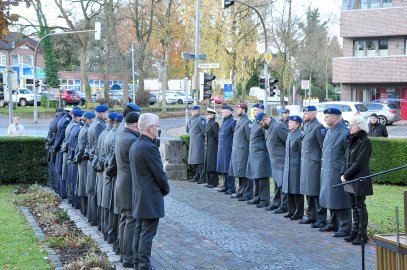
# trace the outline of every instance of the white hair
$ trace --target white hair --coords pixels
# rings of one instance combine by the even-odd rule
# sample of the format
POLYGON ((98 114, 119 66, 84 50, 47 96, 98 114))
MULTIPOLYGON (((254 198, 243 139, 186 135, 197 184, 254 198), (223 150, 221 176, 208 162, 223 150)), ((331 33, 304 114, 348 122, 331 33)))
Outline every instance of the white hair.
POLYGON ((159 117, 157 115, 150 113, 144 113, 140 115, 138 122, 138 127, 140 131, 141 134, 145 134, 145 133, 149 126, 153 125, 157 125, 159 117))
POLYGON ((368 125, 364 118, 361 116, 356 116, 351 119, 350 124, 352 124, 358 127, 362 130, 366 132, 366 134, 369 130, 368 125))

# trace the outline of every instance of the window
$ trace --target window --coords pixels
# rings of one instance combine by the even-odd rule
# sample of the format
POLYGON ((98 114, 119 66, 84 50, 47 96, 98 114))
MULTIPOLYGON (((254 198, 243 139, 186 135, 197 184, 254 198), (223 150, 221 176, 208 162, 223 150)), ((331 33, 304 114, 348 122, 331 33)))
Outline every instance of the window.
POLYGON ((33 66, 34 64, 34 62, 33 55, 24 55, 24 65, 27 66, 33 66))
POLYGON ((354 42, 355 46, 354 44, 354 56, 364 56, 365 52, 365 41, 363 40, 358 40, 354 42))
POLYGON ((371 0, 371 3, 370 8, 380 8, 381 6, 381 0, 371 0))
POLYGON ((367 54, 365 55, 370 56, 376 56, 377 54, 377 40, 367 40, 366 43, 367 54))
POLYGON ((12 57, 12 66, 33 66, 34 64, 34 62, 33 55, 29 55, 13 54, 12 57))
POLYGON ((19 61, 19 55, 15 54, 13 54, 12 57, 12 66, 19 66, 20 62, 19 61))
MULTIPOLYGON (((354 56, 358 57, 365 56, 387 56, 388 54, 388 39, 372 40, 368 39, 370 40, 355 40, 354 43, 354 56)), ((406 46, 406 53, 407 51, 407 44, 406 46)))
POLYGON ((378 51, 380 56, 387 56, 388 54, 388 40, 386 39, 382 39, 384 40, 378 40, 378 50, 380 51, 378 51))
POLYGON ((392 0, 383 0, 383 7, 391 7, 392 5, 392 0))
POLYGON ((0 53, 0 66, 6 66, 7 62, 6 64, 6 54, 2 53, 0 53))
POLYGON ((342 3, 342 10, 348 10, 367 9, 372 9, 383 8, 392 7, 392 0, 343 0, 342 3))

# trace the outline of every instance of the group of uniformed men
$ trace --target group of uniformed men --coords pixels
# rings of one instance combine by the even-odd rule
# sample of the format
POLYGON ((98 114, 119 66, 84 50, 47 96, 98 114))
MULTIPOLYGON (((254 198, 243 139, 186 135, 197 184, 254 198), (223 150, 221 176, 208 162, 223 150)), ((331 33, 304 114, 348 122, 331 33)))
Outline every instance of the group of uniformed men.
POLYGON ((333 189, 333 185, 341 183, 340 179, 344 154, 347 146, 346 139, 349 131, 343 122, 340 109, 330 108, 324 111, 327 130, 317 119, 317 110, 315 106, 308 106, 303 109, 303 116, 288 116, 289 111, 284 111, 287 121, 282 119, 280 122, 264 113, 264 105, 260 103, 253 105, 254 122, 248 120, 248 104, 242 103, 235 106, 237 121, 232 116, 233 108, 227 104, 222 107, 222 121, 220 128, 216 120, 217 111, 207 108, 207 122, 201 114, 199 106, 194 106, 187 127, 190 138, 188 163, 196 166, 196 174, 190 182, 196 182, 210 188, 218 187, 218 174, 223 175, 223 185, 218 191, 249 204, 278 214, 287 213, 284 217, 293 220, 299 220, 299 224, 310 224, 312 228, 317 228, 321 231, 334 231, 333 237, 344 237, 350 235, 352 222, 350 200, 343 187, 333 189), (270 176, 274 181, 274 192, 272 199, 270 195, 270 176), (304 215, 304 195, 308 206, 304 215), (235 186, 235 178, 238 178, 238 191, 235 186), (327 214, 328 208, 330 213, 329 218, 327 214))
MULTIPOLYGON (((132 148, 139 137, 143 138, 138 147, 148 147, 150 141, 154 143, 156 149, 159 144, 158 138, 159 134, 158 116, 150 114, 140 115, 140 107, 133 103, 128 103, 123 110, 122 114, 108 111, 108 106, 104 105, 95 106, 95 112, 85 112, 78 108, 68 109, 57 108, 55 117, 50 124, 46 145, 49 150, 48 162, 49 166, 50 184, 62 199, 67 199, 70 204, 81 212, 92 226, 97 226, 104 236, 104 240, 113 245, 116 254, 121 254, 122 266, 138 269, 152 269, 150 262, 152 240, 156 232, 159 218, 163 217, 164 209, 162 197, 170 191, 162 165, 158 163, 154 173, 161 172, 159 177, 151 176, 151 172, 141 171, 137 166, 146 161, 134 162, 138 158, 137 150, 132 148), (137 185, 136 178, 141 179, 149 185, 159 185, 160 199, 155 195, 147 194, 135 193, 132 186, 137 185), (133 199, 146 196, 154 199, 153 205, 146 208, 143 203, 133 199), (140 131, 138 123, 141 118, 150 125, 143 124, 147 135, 143 137, 144 133, 140 131), (148 183, 147 178, 155 178, 156 184, 148 183)), ((153 164, 159 151, 154 149, 151 156, 148 152, 141 154, 150 159, 147 164, 153 164)))

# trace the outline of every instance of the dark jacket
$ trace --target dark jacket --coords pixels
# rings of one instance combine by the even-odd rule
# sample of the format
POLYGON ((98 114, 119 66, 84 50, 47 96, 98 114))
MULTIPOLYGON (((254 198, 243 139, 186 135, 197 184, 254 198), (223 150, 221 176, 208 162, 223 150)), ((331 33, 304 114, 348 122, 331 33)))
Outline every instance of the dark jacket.
POLYGON ((229 175, 237 177, 246 177, 246 171, 248 158, 249 154, 250 132, 250 126, 251 122, 248 118, 247 114, 243 114, 237 122, 234 130, 232 151, 230 167, 229 168, 229 175))
POLYGON ((210 119, 207 124, 206 130, 205 133, 205 170, 208 172, 216 172, 217 156, 218 146, 218 142, 219 124, 214 120, 216 119, 210 119))
POLYGON ((168 194, 170 190, 166 174, 163 168, 163 165, 160 154, 155 142, 150 138, 142 134, 137 141, 132 146, 129 153, 129 159, 132 178, 133 192, 133 198, 132 217, 139 219, 154 219, 164 217, 164 196, 168 194))
POLYGON ((236 125, 236 121, 234 119, 231 113, 225 120, 224 118, 219 130, 218 145, 217 160, 216 171, 220 173, 228 173, 229 169, 232 151, 233 140, 234 130, 236 125))
POLYGON ((368 136, 373 137, 388 137, 388 133, 385 125, 382 124, 378 122, 375 124, 369 123, 369 129, 368 136))
MULTIPOLYGON (((342 170, 342 174, 347 181, 353 180, 358 178, 364 176, 370 175, 369 164, 370 156, 371 158, 372 148, 371 143, 365 131, 359 131, 358 133, 349 135, 347 140, 348 144, 345 154, 345 162, 342 170)), ((369 177, 368 179, 351 184, 345 185, 344 190, 350 193, 355 193, 356 196, 360 196, 373 195, 372 181, 369 177)))

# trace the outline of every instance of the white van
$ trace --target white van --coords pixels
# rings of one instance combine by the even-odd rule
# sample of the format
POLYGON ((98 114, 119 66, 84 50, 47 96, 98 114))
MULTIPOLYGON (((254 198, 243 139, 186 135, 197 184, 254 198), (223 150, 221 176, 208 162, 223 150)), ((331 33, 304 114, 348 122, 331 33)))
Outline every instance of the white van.
POLYGON ((326 102, 320 103, 316 105, 317 111, 317 118, 322 124, 326 126, 324 114, 323 111, 326 109, 331 108, 335 108, 341 110, 342 114, 342 116, 346 125, 348 125, 350 121, 354 116, 358 116, 359 115, 363 117, 367 122, 369 121, 370 113, 367 108, 366 105, 361 102, 354 102, 338 101, 334 101, 332 102, 326 102))

